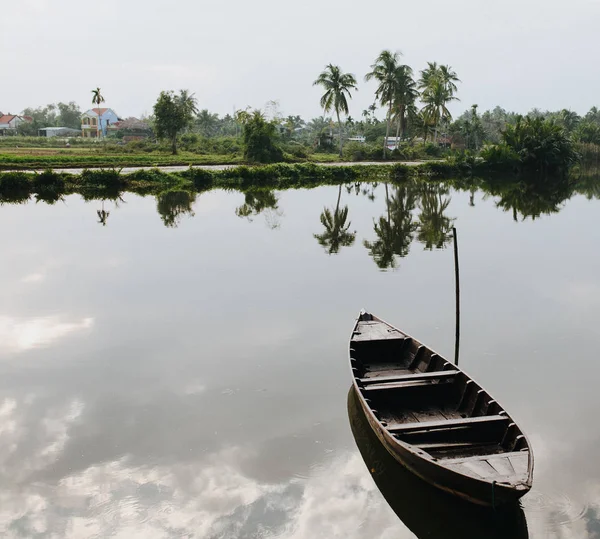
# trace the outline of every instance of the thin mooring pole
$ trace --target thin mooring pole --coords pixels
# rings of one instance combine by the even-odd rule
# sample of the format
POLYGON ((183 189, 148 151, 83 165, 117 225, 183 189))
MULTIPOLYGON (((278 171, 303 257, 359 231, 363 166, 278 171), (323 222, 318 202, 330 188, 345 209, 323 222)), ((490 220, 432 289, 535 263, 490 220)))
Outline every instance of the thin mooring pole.
POLYGON ((455 344, 455 364, 458 365, 459 359, 460 330, 460 289, 459 266, 458 254, 457 231, 455 227, 453 227, 454 256, 455 268, 455 285, 456 307, 456 321, 455 344))

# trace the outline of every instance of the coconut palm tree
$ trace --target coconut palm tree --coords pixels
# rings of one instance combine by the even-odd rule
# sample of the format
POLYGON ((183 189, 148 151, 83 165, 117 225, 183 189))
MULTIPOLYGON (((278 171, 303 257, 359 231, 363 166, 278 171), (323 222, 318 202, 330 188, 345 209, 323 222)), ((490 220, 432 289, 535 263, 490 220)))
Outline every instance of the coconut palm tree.
POLYGON ((336 206, 333 212, 326 207, 320 216, 320 220, 325 229, 323 233, 313 235, 320 245, 326 250, 328 254, 337 254, 341 247, 350 246, 354 243, 356 236, 356 232, 349 232, 350 221, 347 222, 348 214, 348 206, 340 207, 342 185, 340 183, 339 188, 336 206))
POLYGON ((419 94, 416 88, 416 83, 412 76, 412 69, 407 65, 399 65, 395 71, 396 85, 393 103, 397 123, 396 140, 396 149, 398 146, 398 141, 400 137, 404 138, 406 134, 407 115, 411 107, 414 107, 414 104, 419 94))
POLYGON ((386 123, 387 121, 386 134, 384 139, 383 156, 385 159, 388 143, 389 133, 394 101, 397 91, 397 71, 399 64, 400 52, 392 52, 384 49, 376 59, 375 63, 371 65, 371 71, 365 75, 365 80, 368 81, 374 79, 379 83, 375 93, 376 97, 382 106, 387 108, 386 123))
POLYGON ((450 121, 452 116, 446 104, 456 99, 447 88, 441 80, 437 79, 433 79, 428 87, 422 92, 421 99, 424 104, 423 115, 426 125, 434 127, 434 142, 436 144, 439 125, 443 121, 450 121))
POLYGON ((284 125, 287 132, 288 137, 291 138, 295 135, 298 130, 302 129, 305 125, 305 121, 298 115, 289 115, 285 120, 284 125))
POLYGON ((437 136, 439 125, 443 120, 451 120, 452 116, 446 106, 449 101, 458 100, 454 95, 457 90, 456 83, 460 81, 455 73, 450 66, 444 65, 439 65, 435 62, 428 62, 428 67, 421 71, 421 77, 418 85, 422 92, 421 100, 425 105, 423 111, 426 124, 434 127, 434 142, 437 142, 437 136))
POLYGON ((196 124, 202 134, 206 137, 210 137, 216 134, 218 128, 219 120, 218 114, 214 113, 210 113, 207 109, 202 109, 198 114, 196 120, 196 124))
POLYGON ((338 123, 340 140, 339 155, 342 156, 343 141, 342 132, 342 125, 340 117, 340 113, 349 114, 348 101, 351 97, 351 90, 357 90, 355 75, 348 73, 343 73, 340 67, 328 64, 325 69, 314 82, 313 85, 320 85, 326 90, 321 98, 320 103, 326 113, 333 109, 336 114, 338 123))
POLYGON ((576 112, 566 109, 562 109, 559 114, 559 123, 569 134, 573 132, 576 128, 580 122, 581 118, 576 112))
MULTIPOLYGON (((99 109, 101 103, 105 102, 105 98, 101 95, 101 90, 98 86, 97 88, 91 91, 93 95, 92 100, 92 104, 97 106, 99 109)), ((97 130, 97 139, 100 135, 100 123, 101 119, 100 117, 100 113, 98 113, 97 130)))
POLYGON ((180 90, 179 94, 175 96, 175 101, 179 109, 179 114, 185 119, 186 127, 189 127, 192 123, 194 116, 198 115, 197 100, 194 94, 190 94, 188 90, 180 90))

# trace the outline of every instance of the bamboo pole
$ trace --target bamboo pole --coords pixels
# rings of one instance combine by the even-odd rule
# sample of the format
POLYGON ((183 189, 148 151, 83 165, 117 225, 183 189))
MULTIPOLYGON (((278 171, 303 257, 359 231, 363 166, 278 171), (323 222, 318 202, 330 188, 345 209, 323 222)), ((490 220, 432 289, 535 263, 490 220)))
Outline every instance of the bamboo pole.
POLYGON ((455 353, 454 361, 456 365, 458 365, 459 359, 460 329, 460 289, 459 266, 458 252, 457 231, 455 227, 453 227, 454 258, 455 268, 455 292, 456 308, 455 353))

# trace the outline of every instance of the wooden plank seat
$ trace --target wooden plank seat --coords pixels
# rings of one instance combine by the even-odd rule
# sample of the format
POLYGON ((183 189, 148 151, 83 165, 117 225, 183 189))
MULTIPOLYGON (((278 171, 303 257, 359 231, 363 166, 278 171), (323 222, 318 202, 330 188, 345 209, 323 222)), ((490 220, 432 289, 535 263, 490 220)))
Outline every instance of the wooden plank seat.
POLYGON ((364 385, 366 390, 381 389, 388 389, 395 386, 392 384, 401 384, 407 382, 442 380, 450 379, 457 375, 460 371, 456 370, 447 370, 446 371, 420 372, 412 374, 389 376, 384 376, 364 378, 359 379, 360 383, 364 385), (380 387, 373 387, 375 386, 382 386, 380 387))
POLYGON ((407 423, 395 425, 390 425, 386 428, 389 432, 403 434, 413 432, 438 430, 467 427, 508 421, 508 417, 503 415, 493 415, 489 416, 484 416, 456 419, 419 422, 407 423))

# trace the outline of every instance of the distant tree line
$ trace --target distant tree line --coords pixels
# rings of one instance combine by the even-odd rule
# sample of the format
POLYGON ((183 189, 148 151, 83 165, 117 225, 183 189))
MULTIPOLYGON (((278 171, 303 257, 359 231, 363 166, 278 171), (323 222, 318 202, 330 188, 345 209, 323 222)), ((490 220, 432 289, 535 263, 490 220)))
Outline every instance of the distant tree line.
POLYGON ((39 129, 47 127, 66 127, 76 129, 81 129, 81 111, 79 107, 76 103, 72 101, 68 103, 61 102, 54 104, 49 104, 45 106, 36 108, 25 108, 20 115, 32 117, 33 121, 28 123, 21 124, 18 129, 19 134, 25 136, 37 136, 39 129))

